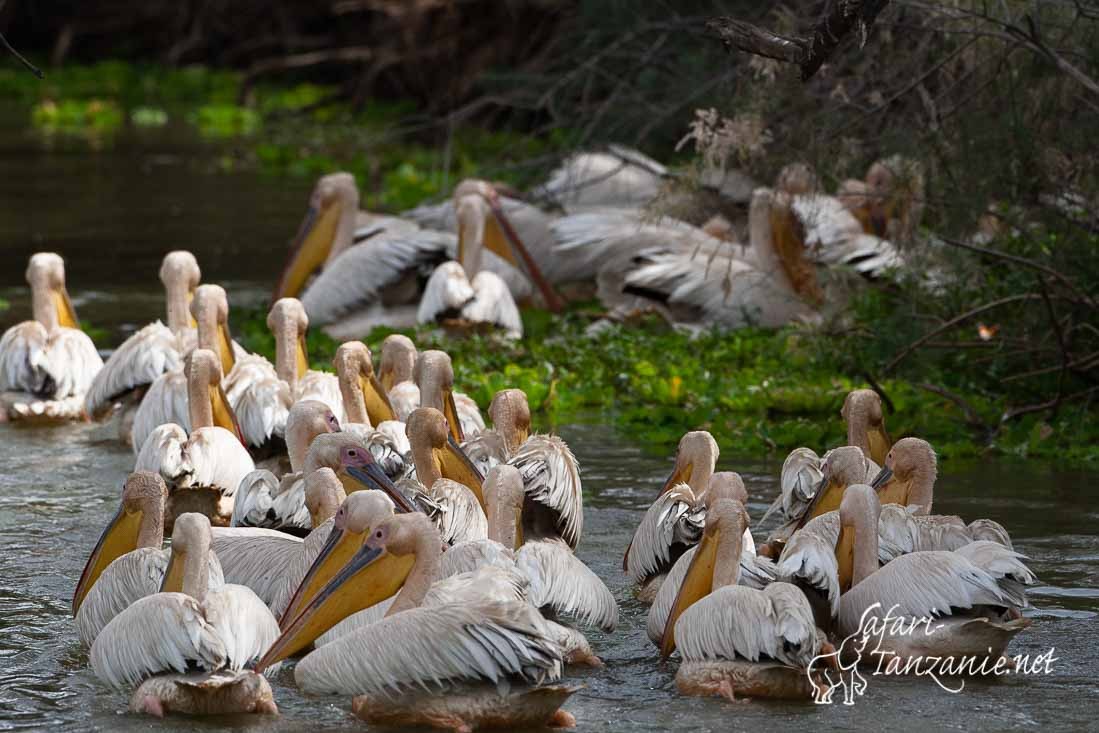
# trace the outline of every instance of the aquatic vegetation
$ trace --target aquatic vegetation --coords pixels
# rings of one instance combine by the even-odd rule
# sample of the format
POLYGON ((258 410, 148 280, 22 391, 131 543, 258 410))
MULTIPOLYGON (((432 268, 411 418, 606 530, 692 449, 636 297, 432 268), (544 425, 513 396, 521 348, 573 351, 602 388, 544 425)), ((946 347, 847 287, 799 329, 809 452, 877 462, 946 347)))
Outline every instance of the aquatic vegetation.
POLYGON ((209 104, 201 106, 188 117, 202 136, 212 138, 227 138, 252 135, 260 129, 262 122, 259 113, 252 109, 232 104, 209 104))
POLYGON ((102 136, 113 132, 120 127, 124 119, 122 112, 114 102, 100 99, 80 100, 69 99, 57 102, 51 99, 47 99, 34 106, 32 113, 32 121, 37 128, 48 134, 62 133, 71 134, 82 134, 90 136, 102 136))
POLYGON ((168 115, 165 110, 156 107, 142 106, 132 110, 130 114, 130 119, 133 124, 138 127, 160 127, 168 123, 168 115))
MULTIPOLYGON (((812 333, 792 327, 773 331, 761 329, 705 333, 693 337, 656 319, 592 331, 593 315, 591 305, 577 305, 560 318, 538 310, 524 311, 525 338, 511 342, 490 334, 461 339, 427 327, 405 332, 422 348, 443 348, 453 357, 456 383, 485 409, 497 390, 512 386, 525 390, 540 424, 590 419, 610 422, 653 449, 669 450, 686 430, 702 428, 711 431, 730 455, 782 455, 799 444, 823 448, 840 444, 844 435, 839 413, 848 390, 867 386, 864 377, 846 368, 812 333)), ((946 459, 974 458, 990 453, 1022 457, 1054 458, 1076 464, 1099 462, 1099 427, 1087 405, 1071 406, 1047 422, 1035 415, 1008 424, 990 441, 974 434, 958 404, 920 388, 915 379, 885 379, 880 385, 893 404, 886 420, 893 439, 915 434, 931 441, 946 459)), ((264 312, 236 313, 235 332, 244 346, 273 358, 274 341, 266 327, 264 312)), ((308 335, 312 366, 329 370, 337 343, 315 328, 308 335)), ((991 415, 997 401, 973 389, 947 382, 991 415)), ((391 329, 376 329, 365 341, 376 352, 391 329)))

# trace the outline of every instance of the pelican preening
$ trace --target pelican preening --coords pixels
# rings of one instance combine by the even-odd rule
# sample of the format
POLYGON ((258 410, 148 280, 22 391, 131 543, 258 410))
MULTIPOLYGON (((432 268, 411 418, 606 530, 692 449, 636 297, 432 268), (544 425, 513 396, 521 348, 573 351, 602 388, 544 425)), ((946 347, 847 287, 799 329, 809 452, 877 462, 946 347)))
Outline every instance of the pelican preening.
POLYGON ((88 419, 83 400, 104 364, 91 340, 81 329, 65 285, 64 261, 55 253, 38 253, 31 256, 25 277, 31 289, 34 319, 11 326, 0 338, 0 421, 12 420, 42 422, 52 422, 88 419))
POLYGON ((129 709, 161 717, 170 711, 188 714, 278 713, 271 690, 263 676, 249 670, 280 634, 277 622, 269 610, 249 588, 233 585, 209 588, 207 567, 211 543, 210 522, 203 514, 181 514, 173 531, 171 555, 160 591, 135 601, 105 625, 91 646, 90 663, 97 677, 117 690, 134 688, 129 709))

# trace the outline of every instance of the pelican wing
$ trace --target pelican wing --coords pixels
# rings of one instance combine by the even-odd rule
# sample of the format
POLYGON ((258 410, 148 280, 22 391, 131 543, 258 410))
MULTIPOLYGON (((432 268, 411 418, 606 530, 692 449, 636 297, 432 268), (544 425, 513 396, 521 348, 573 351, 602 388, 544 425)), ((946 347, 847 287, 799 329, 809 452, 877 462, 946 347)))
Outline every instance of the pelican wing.
POLYGON ((476 498, 466 486, 447 479, 440 479, 435 482, 425 498, 429 509, 428 513, 446 543, 451 544, 464 541, 486 539, 488 531, 487 519, 484 512, 476 498))
POLYGON ((209 592, 203 604, 206 620, 223 642, 226 655, 226 666, 236 672, 254 665, 280 635, 279 624, 263 600, 248 587, 230 584, 209 592))
POLYGON ((54 390, 53 377, 47 354, 48 335, 45 328, 36 321, 24 321, 6 330, 0 340, 0 391, 13 391, 30 393, 42 397, 52 396, 54 390))
POLYGON ((775 511, 781 510, 781 515, 786 522, 800 519, 808 509, 815 495, 823 475, 821 471, 821 459, 813 450, 805 447, 800 447, 793 450, 784 461, 780 476, 780 493, 761 519, 761 524, 775 511))
POLYGON ((469 438, 461 444, 462 450, 478 469, 485 476, 491 468, 507 460, 506 447, 502 436, 493 429, 486 429, 476 436, 469 438))
MULTIPOLYGON (((556 436, 544 435, 532 435, 508 462, 520 471, 528 500, 548 511, 553 517, 556 530, 569 546, 575 549, 580 539, 583 527, 583 502, 582 489, 577 461, 565 442, 556 436)), ((524 506, 524 525, 528 519, 528 508, 524 506)))
POLYGON ((515 553, 494 540, 483 539, 456 543, 444 552, 441 559, 438 572, 439 578, 444 578, 461 573, 471 571, 483 565, 506 567, 515 567, 515 553))
POLYGON ((827 599, 832 618, 839 612, 840 595, 838 566, 835 555, 835 548, 839 534, 839 517, 837 512, 828 512, 812 519, 799 531, 792 536, 786 545, 777 564, 777 576, 779 580, 813 589, 827 599))
POLYGON ((483 417, 475 400, 466 394, 459 392, 453 392, 453 398, 463 433, 468 438, 480 434, 486 427, 483 417))
POLYGON ((422 323, 433 323, 442 317, 459 313, 465 306, 473 301, 476 295, 464 269, 458 262, 450 261, 439 265, 432 273, 426 284, 417 312, 417 322, 422 323))
POLYGON ((187 379, 182 370, 166 372, 153 381, 135 413, 131 435, 132 446, 135 453, 140 452, 148 437, 159 427, 168 423, 173 423, 181 427, 185 434, 190 432, 191 427, 187 389, 187 379))
POLYGON ((516 553, 516 565, 530 580, 530 600, 537 608, 550 607, 556 614, 569 615, 588 625, 595 625, 608 632, 614 630, 618 622, 618 608, 613 595, 601 579, 573 554, 564 544, 553 541, 525 543, 516 553))
POLYGON ((705 507, 699 504, 689 485, 679 484, 657 498, 648 508, 633 536, 626 558, 626 571, 634 582, 641 583, 650 577, 668 571, 674 562, 673 549, 678 546, 682 549, 698 544, 705 522, 705 507))
POLYGON ((413 382, 407 381, 398 383, 389 391, 388 396, 397 420, 402 423, 407 421, 408 416, 420 405, 420 394, 418 386, 413 382))
POLYGON ((136 600, 158 592, 168 561, 168 551, 154 548, 140 548, 115 559, 104 571, 88 593, 75 618, 78 635, 82 644, 89 647, 107 624, 136 600))
POLYGON ((461 308, 461 312, 463 317, 475 323, 491 323, 504 330, 506 335, 511 338, 518 338, 522 336, 523 328, 522 321, 514 298, 506 283, 495 273, 487 270, 476 273, 471 284, 475 297, 461 308))
POLYGON ((82 397, 89 389, 96 376, 103 367, 103 362, 93 342, 83 331, 72 328, 60 328, 51 335, 47 344, 46 355, 49 365, 49 371, 55 383, 54 399, 62 399, 74 396, 82 397))
POLYGON ((397 282, 408 273, 438 263, 456 250, 456 238, 454 234, 428 230, 423 230, 410 234, 380 235, 341 253, 333 262, 329 263, 303 294, 301 300, 313 324, 322 325, 334 322, 351 312, 379 301, 383 288, 397 282))
POLYGON ((353 434, 366 446, 374 460, 380 465, 387 476, 394 480, 403 477, 408 467, 404 457, 411 450, 404 432, 402 424, 388 420, 382 422, 376 429, 364 424, 350 423, 342 423, 342 431, 353 434))
POLYGON ((560 648, 546 635, 537 612, 527 604, 513 602, 453 605, 417 608, 395 614, 367 627, 361 628, 311 653, 297 664, 294 675, 301 689, 311 693, 366 694, 394 696, 415 690, 441 690, 451 685, 472 682, 502 683, 513 678, 537 684, 558 679, 562 664, 560 648))
POLYGON ((252 447, 264 446, 274 437, 284 437, 289 411, 294 401, 288 385, 273 373, 259 368, 247 367, 239 372, 235 369, 236 376, 231 393, 227 392, 226 396, 236 416, 246 443, 252 447))
POLYGON ((736 659, 752 661, 771 660, 798 667, 807 666, 815 654, 817 645, 816 629, 808 602, 798 589, 788 584, 778 583, 763 592, 739 586, 728 586, 717 589, 688 608, 675 624, 676 644, 685 660, 736 659))
POLYGON ((795 196, 791 208, 805 230, 805 242, 813 259, 820 264, 850 266, 863 275, 875 277, 903 264, 903 259, 893 243, 875 236, 864 233, 862 225, 837 197, 818 194, 795 196))
POLYGON ((264 469, 257 469, 246 475, 238 486, 234 501, 234 507, 231 522, 231 527, 266 527, 273 519, 271 513, 274 497, 279 491, 279 480, 271 471, 264 469))
POLYGON ((226 582, 251 589, 268 606, 274 609, 277 598, 284 593, 289 568, 303 551, 303 540, 286 534, 253 527, 242 527, 212 528, 212 548, 221 560, 226 582))
POLYGON ((1013 607, 1017 605, 1015 595, 1003 590, 992 575, 978 567, 957 552, 927 551, 900 556, 852 587, 841 599, 838 626, 840 633, 846 635, 858 629, 863 613, 877 603, 881 603, 876 612, 870 612, 873 617, 883 617, 888 610, 893 617, 933 618, 949 615, 956 609, 965 610, 978 606, 1013 607))
POLYGON ((1008 532, 1002 525, 990 519, 982 518, 969 523, 968 528, 970 535, 974 541, 981 540, 986 540, 996 542, 1010 549, 1014 548, 1008 532))
POLYGON ((315 560, 319 555, 334 526, 334 519, 330 518, 310 532, 298 546, 297 551, 290 555, 287 563, 281 573, 281 584, 277 589, 269 605, 276 616, 281 616, 289 604, 290 600, 315 560))
POLYGON ((194 486, 219 488, 223 497, 219 511, 226 516, 231 516, 233 509, 233 497, 246 475, 255 470, 252 458, 234 434, 223 428, 217 427, 195 429, 189 437, 186 449, 187 454, 195 470, 193 481, 194 486))
POLYGON ((956 553, 964 557, 977 567, 985 571, 994 578, 1002 591, 1011 598, 1014 607, 1023 608, 1029 605, 1026 596, 1025 588, 1037 582, 1035 576, 1025 564, 1026 557, 996 542, 982 540, 970 543, 955 550, 956 553))
POLYGON ((182 593, 157 593, 137 600, 108 623, 92 644, 90 658, 92 669, 99 679, 118 689, 132 688, 152 675, 168 672, 184 673, 193 665, 207 671, 216 671, 226 666, 227 650, 218 632, 206 619, 202 606, 194 599, 182 593))
POLYGON ((338 379, 335 374, 313 370, 309 370, 299 379, 297 400, 316 400, 325 404, 333 413, 342 419, 346 419, 343 408, 343 401, 338 379))
POLYGON ((532 192, 533 197, 550 201, 571 213, 595 207, 641 207, 655 199, 660 192, 667 171, 662 165, 637 151, 625 148, 614 148, 609 152, 584 152, 569 156, 550 175, 546 181, 532 192))
POLYGON ((113 401, 133 389, 149 385, 166 372, 182 370, 182 359, 177 338, 167 326, 156 321, 133 333, 110 356, 91 384, 85 398, 85 405, 89 415, 95 415, 110 407, 113 401))
POLYGON ((169 486, 188 484, 194 473, 194 468, 186 452, 187 434, 182 426, 172 423, 166 423, 159 426, 150 432, 141 445, 135 463, 134 471, 149 471, 160 474, 169 486))

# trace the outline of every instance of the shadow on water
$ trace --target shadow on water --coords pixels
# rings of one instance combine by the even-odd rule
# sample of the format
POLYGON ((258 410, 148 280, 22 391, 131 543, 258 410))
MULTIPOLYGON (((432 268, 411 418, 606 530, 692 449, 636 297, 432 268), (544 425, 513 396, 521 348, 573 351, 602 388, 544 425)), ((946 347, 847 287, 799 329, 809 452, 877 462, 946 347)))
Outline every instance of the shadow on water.
MULTIPOLYGON (((1041 728, 1068 730, 1092 728, 1099 709, 1097 614, 1099 607, 1099 476, 1083 473, 1060 473, 1018 464, 976 464, 943 476, 937 491, 936 512, 994 518, 1009 528, 1019 550, 1029 556, 1042 584, 1032 596, 1034 625, 1016 639, 1011 651, 1035 655, 1056 648, 1053 675, 971 682, 955 697, 926 680, 872 678, 869 691, 854 707, 752 702, 740 705, 678 697, 673 684, 674 665, 661 664, 644 631, 646 608, 634 600, 621 570, 621 556, 641 515, 671 470, 670 458, 641 450, 636 443, 606 427, 566 425, 559 428, 581 461, 586 501, 585 533, 578 554, 609 584, 622 606, 622 626, 612 634, 591 633, 592 645, 607 663, 605 669, 574 675, 586 686, 568 704, 582 730, 725 731, 736 728, 815 730, 823 728, 908 730, 1041 728)), ((168 135, 119 141, 110 151, 92 154, 59 146, 49 151, 10 137, 2 146, 0 241, 4 257, 0 294, 12 304, 0 317, 0 328, 27 317, 29 305, 21 277, 26 259, 34 250, 53 249, 67 256, 70 288, 83 320, 115 329, 114 338, 162 314, 163 302, 155 276, 163 252, 184 246, 196 252, 207 280, 225 284, 236 302, 265 299, 299 218, 312 181, 213 172, 209 151, 168 135)), ((88 552, 116 505, 121 482, 134 463, 130 451, 97 440, 93 426, 34 430, 0 427, 0 729, 312 731, 361 730, 344 699, 306 699, 284 671, 273 680, 282 714, 278 719, 168 720, 157 724, 125 714, 126 696, 97 684, 77 643, 69 613, 72 590, 88 552)), ((739 463, 726 457, 722 467, 742 472, 750 489, 750 515, 759 518, 777 491, 779 461, 739 463)))

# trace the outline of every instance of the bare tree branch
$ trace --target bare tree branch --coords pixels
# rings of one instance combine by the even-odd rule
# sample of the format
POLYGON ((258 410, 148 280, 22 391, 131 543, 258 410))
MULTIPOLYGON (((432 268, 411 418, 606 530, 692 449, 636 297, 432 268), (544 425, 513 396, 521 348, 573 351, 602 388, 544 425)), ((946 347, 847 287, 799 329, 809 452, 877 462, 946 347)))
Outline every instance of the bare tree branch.
POLYGON ((0 33, 0 44, 38 78, 43 80, 44 76, 42 71, 36 67, 11 46, 4 36, 0 33))

